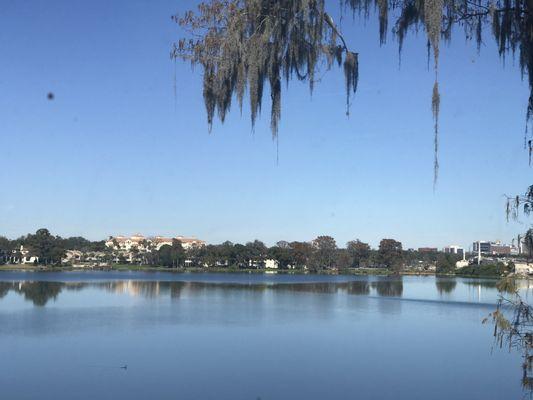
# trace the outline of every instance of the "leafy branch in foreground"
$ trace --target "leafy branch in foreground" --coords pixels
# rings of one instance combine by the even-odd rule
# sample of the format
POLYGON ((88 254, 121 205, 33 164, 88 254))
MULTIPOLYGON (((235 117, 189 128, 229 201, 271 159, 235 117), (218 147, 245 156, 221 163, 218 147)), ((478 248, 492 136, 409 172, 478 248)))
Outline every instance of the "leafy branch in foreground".
MULTIPOLYGON (((522 384, 523 388, 533 395, 533 308, 520 296, 515 277, 510 276, 501 280, 498 284, 500 295, 496 310, 491 315, 494 326, 494 335, 500 347, 505 343, 510 349, 516 349, 522 353, 523 360, 522 367, 523 371, 522 384), (510 319, 506 318, 505 312, 512 314, 510 319), (510 293, 510 297, 505 295, 510 293)), ((507 220, 511 217, 516 220, 521 212, 525 215, 529 215, 533 210, 533 184, 526 189, 525 195, 507 196, 506 207, 506 214, 507 220)), ((531 257, 533 249, 533 229, 529 228, 523 237, 518 235, 518 246, 524 245, 528 252, 528 262, 531 257)))
MULTIPOLYGON (((173 18, 187 33, 186 37, 176 41, 171 57, 187 60, 203 69, 203 93, 209 127, 213 124, 215 113, 223 123, 235 95, 241 109, 246 90, 249 96, 252 127, 261 108, 265 84, 270 86, 271 106, 271 129, 273 137, 277 137, 281 112, 281 80, 289 81, 293 77, 308 83, 312 93, 321 61, 325 61, 327 70, 335 64, 344 68, 348 114, 350 103, 350 95, 356 92, 358 79, 358 53, 351 51, 344 37, 326 9, 324 0, 209 0, 200 3, 196 12, 191 11, 173 18)), ((425 29, 428 41, 428 56, 433 51, 435 79, 431 98, 431 105, 434 121, 434 179, 438 174, 438 147, 440 100, 438 77, 439 45, 441 38, 450 41, 454 26, 462 27, 466 38, 475 40, 479 49, 483 40, 483 30, 491 30, 501 57, 518 52, 522 74, 528 74, 530 90, 533 94, 533 0, 341 0, 341 10, 349 9, 368 18, 373 7, 378 10, 380 44, 386 41, 389 20, 393 21, 392 34, 398 41, 400 53, 407 33, 411 30, 425 29)), ((527 122, 531 118, 533 111, 533 95, 530 95, 527 108, 527 122)), ((526 145, 531 153, 533 149, 526 130, 526 145)))
MULTIPOLYGON (((517 221, 521 211, 524 215, 529 216, 533 210, 533 184, 527 188, 527 189, 524 195, 506 196, 506 213, 507 221, 511 218, 517 221)), ((519 246, 521 241, 528 251, 530 259, 533 253, 533 228, 529 228, 525 234, 518 236, 518 244, 519 246)))
POLYGON ((533 348, 533 308, 523 300, 518 291, 514 277, 508 277, 499 282, 498 287, 500 295, 496 310, 490 314, 489 318, 484 320, 485 323, 490 319, 494 325, 494 336, 497 344, 501 349, 505 344, 510 350, 514 349, 522 353, 523 360, 522 367, 523 372, 522 381, 523 388, 529 392, 533 391, 533 356, 532 352, 533 348), (503 295, 505 293, 509 294, 510 296, 503 295))
POLYGON ((507 199, 506 204, 506 211, 507 221, 511 217, 516 220, 518 216, 521 211, 526 215, 530 215, 533 210, 533 184, 527 188, 527 189, 524 195, 506 196, 507 199))

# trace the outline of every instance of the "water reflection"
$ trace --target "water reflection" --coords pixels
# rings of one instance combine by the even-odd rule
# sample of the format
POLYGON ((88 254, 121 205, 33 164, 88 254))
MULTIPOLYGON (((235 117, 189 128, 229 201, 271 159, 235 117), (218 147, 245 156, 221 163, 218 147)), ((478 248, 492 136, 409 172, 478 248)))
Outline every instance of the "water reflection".
POLYGON ((347 289, 347 293, 354 295, 369 295, 370 293, 370 285, 368 281, 355 281, 349 283, 347 289))
POLYGON ((381 296, 392 297, 401 297, 403 293, 403 282, 400 276, 400 278, 393 280, 380 280, 372 283, 372 287, 376 289, 377 295, 381 296))
POLYGON ((36 306, 45 306, 49 300, 54 299, 54 301, 61 292, 65 285, 64 283, 54 282, 18 282, 10 283, 2 282, 0 285, 0 298, 5 297, 8 293, 10 291, 23 295, 25 299, 32 302, 36 306))
POLYGON ((6 296, 11 288, 11 284, 6 282, 0 282, 0 299, 1 299, 6 296))
POLYGON ((455 289, 457 284, 457 281, 453 278, 441 278, 437 277, 435 281, 435 284, 439 294, 448 294, 452 293, 455 289))
POLYGON ((486 280, 474 279, 471 279, 464 281, 464 284, 470 287, 476 288, 481 288, 496 289, 497 287, 498 281, 496 280, 486 280))
MULTIPOLYGON (((259 392, 264 399, 301 398, 312 399, 345 398, 347 393, 360 393, 360 398, 400 399, 421 398, 443 399, 458 398, 515 398, 520 361, 518 357, 510 359, 506 352, 491 353, 492 329, 479 323, 493 309, 492 305, 479 306, 468 294, 476 290, 463 279, 455 279, 455 286, 446 279, 411 277, 354 277, 343 282, 265 282, 246 275, 227 276, 232 282, 205 282, 213 277, 194 276, 195 282, 123 279, 50 282, 20 279, 0 285, 0 352, 8 362, 0 362, 0 382, 5 398, 37 398, 40 392, 47 398, 64 399, 71 393, 81 393, 80 399, 108 398, 112 392, 132 400, 143 398, 171 398, 173 393, 180 393, 182 398, 254 399, 259 392), (384 374, 385 383, 377 388, 374 381, 383 370, 383 353, 400 363, 399 374, 384 374), (448 334, 460 322, 461 346, 457 346, 457 336, 448 334), (128 363, 128 372, 92 365, 114 366, 128 363), (244 387, 251 387, 253 391, 238 397, 244 387), (273 371, 279 372, 275 379, 265 379, 273 371), (32 376, 30 386, 21 376, 32 376), (439 287, 451 295, 439 296, 439 287), (240 371, 241 379, 235 381, 235 371, 240 371), (265 388, 276 390, 265 394, 265 388)), ((497 289, 484 289, 494 295, 497 289)), ((486 296, 482 301, 493 302, 486 296)))
POLYGON ((403 283, 401 279, 382 279, 374 281, 362 280, 343 282, 282 283, 230 283, 167 281, 140 281, 132 280, 101 282, 59 282, 37 281, 0 282, 0 300, 11 291, 24 296, 25 300, 30 301, 36 306, 45 306, 50 300, 56 300, 61 291, 81 291, 89 288, 103 290, 110 293, 119 294, 126 294, 133 297, 140 297, 151 299, 163 296, 168 296, 172 299, 180 299, 184 293, 188 295, 197 295, 217 292, 226 294, 232 291, 271 292, 281 292, 327 294, 346 293, 352 295, 369 295, 373 293, 378 296, 395 297, 401 297, 403 293, 403 283))

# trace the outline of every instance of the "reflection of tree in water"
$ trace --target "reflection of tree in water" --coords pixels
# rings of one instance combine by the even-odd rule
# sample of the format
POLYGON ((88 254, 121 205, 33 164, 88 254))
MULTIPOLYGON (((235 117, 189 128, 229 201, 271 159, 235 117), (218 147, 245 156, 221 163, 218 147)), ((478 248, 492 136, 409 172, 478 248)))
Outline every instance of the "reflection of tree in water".
POLYGON ((179 299, 181 296, 182 289, 185 283, 181 282, 168 282, 169 289, 170 291, 170 295, 171 299, 179 299))
POLYGON ((355 295, 366 295, 370 294, 370 287, 369 282, 365 281, 352 281, 354 282, 349 282, 347 286, 347 293, 355 295))
POLYGON ((64 283, 52 282, 24 282, 19 286, 15 286, 15 291, 23 294, 25 299, 32 301, 34 305, 39 306, 45 306, 47 302, 51 299, 55 300, 60 292, 64 283))
POLYGON ((69 291, 80 291, 87 287, 88 285, 87 283, 77 282, 68 282, 68 283, 61 284, 63 288, 69 291))
POLYGON ((456 280, 452 278, 453 279, 440 278, 436 278, 435 284, 439 294, 448 294, 454 291, 455 288, 457 284, 456 280))
POLYGON ((301 292, 316 293, 329 294, 336 293, 343 285, 341 284, 329 283, 313 283, 291 284, 280 284, 272 285, 273 290, 287 290, 291 292, 301 292))
POLYGON ((162 281, 158 282, 154 281, 119 281, 115 282, 105 282, 93 284, 92 286, 116 293, 127 293, 133 296, 141 296, 149 298, 170 294, 171 298, 177 299, 181 297, 185 290, 188 294, 197 296, 215 290, 219 290, 223 292, 236 291, 234 290, 251 292, 280 291, 326 294, 333 294, 341 290, 353 295, 368 295, 370 291, 370 287, 368 281, 332 282, 292 283, 268 283, 198 282, 162 281))
POLYGON ((400 297, 403 293, 403 282, 400 277, 400 280, 380 280, 372 282, 372 286, 376 291, 379 296, 400 297))
POLYGON ((11 288, 12 288, 12 284, 7 282, 0 282, 0 299, 6 296, 11 288))
POLYGON ((31 300, 35 306, 45 306, 50 299, 56 299, 61 290, 80 291, 88 287, 95 288, 113 293, 152 298, 168 295, 173 299, 179 299, 185 293, 196 296, 216 290, 226 293, 233 291, 262 292, 270 291, 285 292, 327 294, 334 294, 340 291, 353 295, 368 295, 372 287, 376 289, 379 295, 386 296, 401 296, 403 289, 402 281, 383 281, 373 282, 371 286, 368 281, 326 282, 278 283, 239 283, 164 281, 133 281, 86 282, 48 282, 44 281, 32 282, 0 283, 0 298, 5 297, 10 289, 24 296, 26 300, 31 300))

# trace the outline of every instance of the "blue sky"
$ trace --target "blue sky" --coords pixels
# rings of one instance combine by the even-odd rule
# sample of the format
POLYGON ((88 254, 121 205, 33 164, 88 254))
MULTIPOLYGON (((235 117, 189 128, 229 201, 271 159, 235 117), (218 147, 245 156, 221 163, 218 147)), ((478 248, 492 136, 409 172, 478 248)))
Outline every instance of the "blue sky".
POLYGON ((0 12, 0 49, 0 116, 1 160, 0 233, 12 238, 45 227, 62 236, 81 235, 97 240, 113 234, 195 235, 209 242, 263 240, 270 244, 278 240, 309 240, 322 233, 334 236, 339 244, 358 237, 376 246, 381 238, 392 237, 402 241, 405 247, 440 246, 455 243, 467 246, 475 239, 509 240, 527 227, 528 221, 506 223, 503 194, 523 192, 532 181, 523 144, 527 83, 521 79, 517 63, 508 58, 504 67, 495 50, 492 38, 487 37, 479 55, 474 43, 465 43, 463 32, 457 31, 450 46, 442 45, 440 68, 441 101, 440 174, 437 189, 433 192, 433 141, 430 102, 434 74, 427 70, 425 40, 422 32, 408 36, 399 69, 397 43, 391 38, 380 48, 376 22, 344 19, 341 27, 351 48, 360 53, 360 81, 349 118, 345 117, 343 73, 335 68, 324 76, 311 98, 307 87, 295 81, 283 90, 279 143, 279 164, 269 129, 269 103, 263 105, 264 114, 252 134, 247 108, 241 116, 236 106, 223 125, 216 123, 209 135, 201 92, 201 70, 169 60, 171 45, 182 33, 169 17, 193 6, 195 1, 29 1, 3 0, 0 12), (53 102, 46 99, 48 91, 56 94, 53 102))

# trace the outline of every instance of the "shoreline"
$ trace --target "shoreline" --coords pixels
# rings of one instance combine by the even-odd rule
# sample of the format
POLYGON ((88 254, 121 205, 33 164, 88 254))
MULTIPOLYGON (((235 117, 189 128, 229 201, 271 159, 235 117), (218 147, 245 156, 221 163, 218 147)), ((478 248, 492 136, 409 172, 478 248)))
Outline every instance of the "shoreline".
MULTIPOLYGON (((140 272, 163 272, 179 274, 191 273, 196 274, 222 273, 231 274, 275 274, 298 275, 331 275, 354 276, 432 276, 446 278, 471 278, 494 279, 501 279, 500 276, 489 275, 483 276, 477 275, 455 274, 438 274, 434 272, 410 271, 404 271, 397 273, 384 269, 374 268, 364 268, 334 271, 328 270, 317 271, 297 270, 263 269, 244 269, 222 268, 179 268, 155 267, 136 265, 117 265, 112 267, 88 268, 82 268, 70 266, 53 267, 39 266, 23 266, 15 264, 16 265, 0 265, 0 272, 85 272, 95 271, 102 272, 127 272, 131 271, 140 272)), ((516 277, 522 279, 528 279, 528 277, 516 277)))

